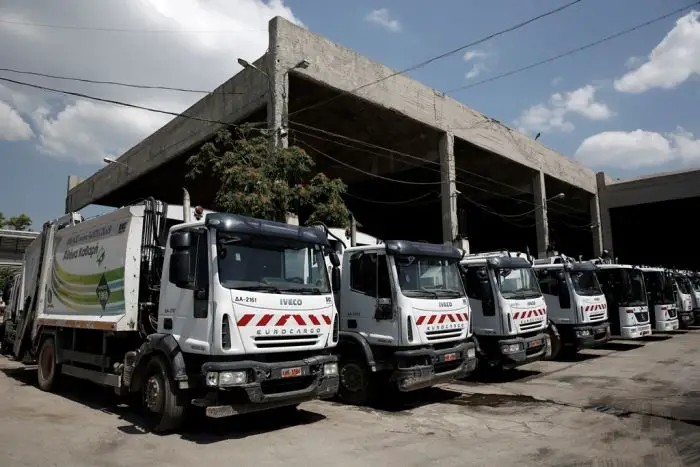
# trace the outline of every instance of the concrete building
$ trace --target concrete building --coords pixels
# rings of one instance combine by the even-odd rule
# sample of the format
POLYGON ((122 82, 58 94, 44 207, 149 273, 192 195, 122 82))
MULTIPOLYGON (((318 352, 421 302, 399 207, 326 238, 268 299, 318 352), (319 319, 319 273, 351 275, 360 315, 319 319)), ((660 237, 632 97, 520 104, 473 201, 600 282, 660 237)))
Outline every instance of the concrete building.
POLYGON ((38 232, 24 231, 19 231, 8 229, 0 229, 0 268, 4 268, 19 269, 22 265, 24 253, 26 249, 39 234, 38 232))
POLYGON ((568 158, 441 93, 279 17, 269 21, 269 51, 184 112, 187 117, 177 117, 122 155, 116 163, 109 164, 85 180, 71 176, 65 207, 71 212, 92 204, 117 206, 148 196, 178 203, 182 186, 187 183, 195 203, 212 203, 214 193, 211 183, 188 182, 184 178, 186 158, 227 124, 266 122, 279 145, 295 144, 305 148, 316 160, 318 169, 330 176, 341 176, 357 197, 347 199, 358 219, 368 230, 380 234, 448 242, 467 236, 478 249, 502 246, 514 238, 500 231, 516 229, 529 239, 522 246, 544 254, 553 231, 558 233, 557 246, 598 254, 602 247, 596 174, 592 170, 568 158), (401 193, 404 199, 423 195, 431 204, 430 209, 411 204, 410 210, 400 210, 390 203, 401 193), (368 210, 359 193, 366 198, 372 193, 376 202, 368 210), (502 222, 505 228, 493 228, 494 222, 502 222))

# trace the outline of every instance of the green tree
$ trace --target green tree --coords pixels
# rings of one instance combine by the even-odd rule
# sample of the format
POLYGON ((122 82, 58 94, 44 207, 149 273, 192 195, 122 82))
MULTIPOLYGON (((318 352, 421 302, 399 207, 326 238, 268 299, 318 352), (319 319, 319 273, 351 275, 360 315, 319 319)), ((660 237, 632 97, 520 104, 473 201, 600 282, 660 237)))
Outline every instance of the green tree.
POLYGON ((0 297, 2 296, 2 292, 5 286, 5 285, 19 272, 10 268, 5 267, 0 269, 0 297))
POLYGON ((346 190, 346 185, 339 179, 329 179, 323 172, 311 177, 314 161, 303 149, 295 146, 287 148, 274 148, 266 136, 251 136, 251 129, 239 128, 233 133, 228 130, 220 130, 214 140, 203 145, 199 151, 187 160, 187 177, 191 179, 208 178, 220 181, 215 198, 215 209, 257 218, 285 222, 287 212, 307 214, 307 222, 320 221, 332 226, 347 227, 349 212, 341 196, 346 190))
POLYGON ((13 228, 14 230, 23 231, 27 230, 32 224, 31 218, 25 213, 21 213, 20 215, 11 217, 10 219, 5 222, 5 225, 13 228))
POLYGON ((0 212, 0 228, 4 228, 5 227, 7 222, 5 217, 4 213, 0 212))

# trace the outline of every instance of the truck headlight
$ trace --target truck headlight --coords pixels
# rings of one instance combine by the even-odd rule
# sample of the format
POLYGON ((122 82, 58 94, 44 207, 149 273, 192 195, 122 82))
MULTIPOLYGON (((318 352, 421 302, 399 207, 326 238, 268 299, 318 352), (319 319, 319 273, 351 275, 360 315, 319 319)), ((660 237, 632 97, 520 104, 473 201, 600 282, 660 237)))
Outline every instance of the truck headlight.
POLYGON ((518 352, 522 350, 522 345, 519 343, 514 344, 502 345, 501 348, 502 353, 507 354, 514 353, 518 352))
POLYGON ((470 359, 474 359, 476 354, 475 355, 475 350, 476 349, 470 348, 468 349, 467 350, 467 358, 470 359))
POLYGON ((585 337, 590 335, 591 334, 590 330, 577 330, 576 332, 576 336, 579 337, 585 337))
POLYGON ((338 375, 338 364, 336 363, 327 363, 325 364, 324 365, 324 376, 333 376, 338 375))
POLYGON ((216 387, 226 387, 244 384, 248 382, 247 376, 247 372, 243 371, 224 371, 220 372, 207 372, 206 377, 206 382, 207 386, 216 387))

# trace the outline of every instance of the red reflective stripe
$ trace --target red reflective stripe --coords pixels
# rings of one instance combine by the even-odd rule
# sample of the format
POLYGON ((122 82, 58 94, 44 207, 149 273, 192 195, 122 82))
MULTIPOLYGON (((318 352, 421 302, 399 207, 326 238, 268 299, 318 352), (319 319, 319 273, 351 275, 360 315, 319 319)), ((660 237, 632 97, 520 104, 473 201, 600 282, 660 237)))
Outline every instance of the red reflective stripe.
POLYGON ((287 321, 291 316, 292 315, 284 314, 286 315, 282 315, 276 323, 275 326, 281 326, 285 325, 287 321))
POLYGON ((302 316, 300 315, 293 315, 294 318, 298 325, 303 326, 306 324, 302 316))
POLYGON ((329 325, 331 324, 331 318, 329 316, 325 315, 321 315, 326 324, 329 325))
POLYGON ((257 324, 257 326, 265 326, 272 320, 273 316, 272 314, 267 314, 263 316, 257 324))
POLYGON ((245 326, 251 321, 254 316, 253 314, 246 314, 241 317, 241 318, 237 323, 237 325, 241 327, 245 326))
POLYGON ((416 320, 416 324, 419 325, 421 325, 424 321, 425 320, 425 316, 421 316, 416 320))
POLYGON ((429 319, 427 324, 430 325, 432 325, 435 321, 437 317, 436 315, 431 315, 429 319))
POLYGON ((441 314, 438 324, 442 324, 445 320, 446 319, 446 315, 443 314, 442 316, 441 314))
POLYGON ((312 323, 314 325, 320 325, 320 321, 316 317, 315 315, 309 315, 309 319, 312 323))
POLYGON ((468 313, 463 313, 463 314, 465 321, 468 321, 469 320, 469 316, 468 313))
POLYGON ((460 322, 464 321, 464 319, 461 314, 457 313, 456 316, 459 322, 460 320, 460 322))

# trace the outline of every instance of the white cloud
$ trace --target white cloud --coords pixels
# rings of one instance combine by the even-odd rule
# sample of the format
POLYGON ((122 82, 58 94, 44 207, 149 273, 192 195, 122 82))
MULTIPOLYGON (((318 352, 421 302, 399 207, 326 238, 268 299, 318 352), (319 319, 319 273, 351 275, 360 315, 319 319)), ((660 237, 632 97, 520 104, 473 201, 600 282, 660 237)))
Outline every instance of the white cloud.
POLYGON ((465 75, 466 79, 473 79, 477 77, 483 73, 484 72, 488 70, 485 64, 483 63, 478 63, 473 65, 471 69, 465 75))
POLYGON ((700 141, 691 133, 679 126, 675 131, 664 134, 638 129, 630 132, 618 131, 606 131, 587 138, 583 141, 575 153, 575 157, 583 163, 600 168, 614 168, 635 169, 653 167, 672 162, 682 166, 697 165, 700 161, 700 141))
MULTIPOLYGON (((240 70, 236 57, 254 60, 264 53, 268 42, 267 23, 273 16, 281 16, 302 25, 282 0, 124 0, 120 2, 56 2, 49 0, 39 0, 31 2, 19 2, 0 13, 0 18, 18 23, 48 24, 136 30, 124 32, 45 28, 33 25, 19 24, 0 28, 0 43, 14 45, 0 48, 0 62, 5 67, 53 74, 132 83, 212 90, 240 70)), ((120 155, 172 117, 29 89, 18 85, 3 83, 0 87, 0 100, 11 106, 18 114, 33 125, 39 150, 47 155, 99 165, 103 157, 120 155)), ((203 96, 199 94, 115 87, 46 79, 2 72, 4 77, 180 113, 203 96)))
POLYGON ((680 85, 694 75, 700 73, 700 23, 698 19, 700 12, 694 10, 678 20, 674 27, 652 51, 649 55, 645 63, 614 82, 615 89, 621 92, 634 93, 641 93, 654 88, 670 89, 680 85))
POLYGON ((489 55, 487 52, 479 50, 470 50, 464 53, 463 59, 466 61, 470 61, 474 59, 482 59, 488 57, 489 55))
POLYGON ((525 133, 532 131, 546 131, 555 129, 569 133, 575 129, 575 125, 566 118, 571 114, 576 114, 592 120, 605 120, 611 118, 613 114, 606 104, 596 101, 595 97, 596 87, 588 85, 570 92, 553 94, 547 104, 537 104, 524 111, 515 122, 521 131, 525 133))
POLYGON ((469 71, 464 75, 467 80, 476 78, 488 70, 486 60, 492 55, 482 50, 469 50, 462 56, 465 61, 473 63, 469 71))
POLYGON ((555 76, 551 81, 552 86, 557 86, 561 83, 563 82, 563 77, 559 76, 555 76))
POLYGON ((399 21, 395 19, 390 19, 389 12, 387 8, 381 8, 379 9, 373 10, 365 16, 365 21, 371 22, 384 28, 391 32, 401 32, 401 25, 399 21))
POLYGON ((6 103, 0 100, 0 141, 15 141, 31 139, 33 135, 33 131, 27 122, 11 107, 6 103))

